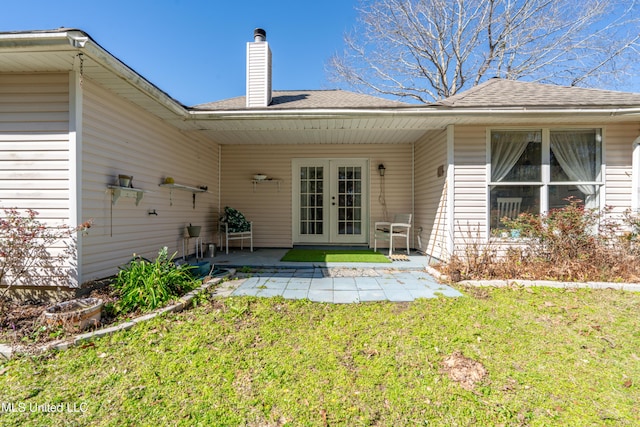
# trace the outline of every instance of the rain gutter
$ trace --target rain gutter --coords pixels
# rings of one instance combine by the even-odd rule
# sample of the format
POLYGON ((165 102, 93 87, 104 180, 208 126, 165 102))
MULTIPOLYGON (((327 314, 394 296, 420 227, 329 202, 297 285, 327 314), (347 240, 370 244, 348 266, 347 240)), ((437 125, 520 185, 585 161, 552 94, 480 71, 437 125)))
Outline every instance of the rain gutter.
POLYGON ((640 107, 622 108, 580 108, 562 109, 558 108, 548 109, 510 108, 500 109, 496 108, 480 109, 445 109, 429 107, 420 108, 368 109, 318 109, 298 110, 294 112, 290 110, 255 110, 199 111, 189 110, 189 115, 195 119, 224 120, 235 119, 271 119, 278 118, 285 119, 308 118, 332 118, 366 116, 392 117, 396 116, 401 117, 422 116, 426 115, 440 117, 453 116, 457 117, 466 116, 496 116, 497 114, 511 116, 521 116, 525 117, 538 116, 560 115, 564 116, 579 115, 583 116, 606 115, 613 117, 632 115, 640 115, 640 107))

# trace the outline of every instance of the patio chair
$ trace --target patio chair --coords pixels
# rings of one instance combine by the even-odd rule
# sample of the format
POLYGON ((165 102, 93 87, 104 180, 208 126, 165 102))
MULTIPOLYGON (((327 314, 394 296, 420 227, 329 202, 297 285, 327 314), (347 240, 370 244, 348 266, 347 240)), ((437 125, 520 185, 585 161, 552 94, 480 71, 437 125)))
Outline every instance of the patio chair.
POLYGON ((244 240, 249 238, 250 246, 250 251, 253 252, 252 222, 247 220, 241 212, 229 207, 225 207, 225 215, 220 219, 219 225, 220 246, 222 246, 224 240, 227 255, 229 252, 229 241, 236 240, 240 240, 240 245, 241 251, 244 247, 244 240))
POLYGON ((377 240, 389 241, 389 256, 391 256, 393 252, 393 241, 395 237, 402 237, 406 239, 406 244, 407 254, 410 254, 409 238, 410 236, 411 222, 412 214, 396 214, 394 217, 393 222, 375 222, 374 227, 374 251, 377 251, 377 240))
POLYGON ((519 216, 522 199, 521 197, 497 197, 498 211, 498 219, 498 225, 503 218, 514 219, 519 216))

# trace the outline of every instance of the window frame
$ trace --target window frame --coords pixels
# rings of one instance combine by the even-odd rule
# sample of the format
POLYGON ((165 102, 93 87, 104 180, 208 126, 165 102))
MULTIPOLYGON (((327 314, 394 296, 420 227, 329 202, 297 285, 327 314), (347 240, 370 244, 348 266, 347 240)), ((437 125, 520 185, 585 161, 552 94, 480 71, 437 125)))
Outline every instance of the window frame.
POLYGON ((486 179, 487 183, 486 190, 486 216, 488 235, 489 237, 492 229, 491 220, 491 188, 495 186, 530 186, 539 187, 540 214, 548 213, 549 209, 549 187, 554 186, 594 185, 599 187, 598 210, 605 206, 606 172, 605 126, 565 126, 543 127, 533 126, 531 127, 492 127, 486 129, 486 179), (491 147, 492 133, 501 132, 541 132, 541 166, 540 181, 524 181, 496 182, 492 181, 492 168, 491 164, 492 156, 491 147), (572 131, 591 130, 596 132, 596 139, 600 147, 600 166, 597 166, 596 181, 551 181, 551 132, 556 131, 572 131))

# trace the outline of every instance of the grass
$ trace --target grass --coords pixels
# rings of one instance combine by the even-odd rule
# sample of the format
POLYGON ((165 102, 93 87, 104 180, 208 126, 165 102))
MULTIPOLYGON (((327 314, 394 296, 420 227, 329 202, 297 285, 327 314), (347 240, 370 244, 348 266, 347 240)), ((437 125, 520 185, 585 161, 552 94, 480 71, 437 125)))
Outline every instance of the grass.
POLYGON ((467 297, 421 300, 411 303, 376 303, 337 305, 279 299, 233 298, 214 300, 189 311, 155 319, 134 328, 69 350, 40 357, 25 357, 0 365, 0 394, 2 426, 77 425, 116 426, 153 425, 201 426, 366 426, 370 425, 417 426, 630 426, 640 424, 640 331, 639 324, 640 294, 608 290, 568 290, 514 287, 489 289, 462 288, 467 297), (470 387, 463 387, 445 372, 443 362, 457 352, 483 365, 488 375, 470 387), (44 404, 63 405, 64 412, 36 410, 44 404), (11 402, 16 412, 8 411, 11 402))
POLYGON ((299 262, 350 262, 373 263, 390 263, 391 261, 382 254, 371 249, 359 250, 338 250, 306 249, 290 249, 283 257, 280 261, 299 262))

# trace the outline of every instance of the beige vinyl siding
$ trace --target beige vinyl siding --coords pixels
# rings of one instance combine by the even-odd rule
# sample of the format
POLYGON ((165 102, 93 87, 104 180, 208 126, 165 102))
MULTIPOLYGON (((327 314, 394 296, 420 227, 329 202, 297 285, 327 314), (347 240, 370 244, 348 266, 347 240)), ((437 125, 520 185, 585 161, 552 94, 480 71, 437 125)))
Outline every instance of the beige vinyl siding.
POLYGON ((40 212, 38 218, 52 224, 67 224, 69 219, 69 140, 68 136, 69 94, 69 85, 68 74, 21 74, 9 75, 0 75, 0 207, 30 208, 40 212))
POLYGON ((422 246, 416 245, 417 249, 421 250, 426 254, 438 259, 446 258, 447 244, 447 229, 446 225, 447 215, 446 196, 447 192, 445 187, 447 158, 447 134, 446 130, 431 131, 415 145, 415 218, 414 222, 415 234, 422 246), (443 176, 438 177, 438 169, 442 165, 443 176))
MULTIPOLYGON (((212 242, 216 231, 218 212, 218 146, 198 136, 181 132, 157 118, 85 79, 83 107, 83 220, 93 219, 94 223, 89 233, 83 240, 83 280, 89 280, 115 274, 118 266, 127 262, 135 254, 154 259, 160 247, 167 246, 170 254, 177 251, 181 257, 185 227, 190 224, 203 226, 201 236, 204 242, 212 242), (133 187, 145 190, 144 197, 137 207, 133 198, 121 198, 113 206, 111 192, 106 186, 115 183, 118 174, 133 175, 133 187), (159 186, 167 176, 173 177, 176 183, 195 187, 208 185, 208 193, 196 193, 195 210, 191 192, 167 189, 159 186), (159 215, 148 215, 154 209, 159 215)), ((191 239, 189 252, 194 253, 195 239, 191 239)))
POLYGON ((271 52, 267 42, 252 42, 247 44, 247 107, 266 107, 271 101, 271 52))
POLYGON ((272 145, 245 145, 239 146, 223 145, 221 177, 222 184, 221 207, 230 206, 239 210, 254 223, 254 244, 259 247, 292 247, 292 160, 298 158, 365 158, 369 160, 370 176, 369 202, 370 206, 370 223, 392 218, 395 213, 406 213, 412 211, 412 146, 408 144, 307 144, 301 145, 276 144, 272 145), (377 168, 381 162, 386 166, 385 186, 387 218, 380 200, 381 180, 377 168), (265 182, 252 185, 252 176, 257 173, 262 173, 275 180, 281 180, 279 190, 276 182, 265 182))
POLYGON ((487 235, 487 209, 486 142, 486 127, 456 127, 455 129, 454 152, 454 180, 455 184, 453 205, 454 213, 454 223, 452 224, 454 236, 454 242, 456 249, 461 248, 463 244, 477 237, 484 239, 487 235))
POLYGON ((606 127, 603 132, 603 137, 605 144, 605 155, 606 169, 605 180, 606 184, 605 193, 605 205, 612 206, 614 213, 620 213, 631 207, 632 176, 632 160, 633 142, 640 135, 640 131, 637 124, 626 124, 622 125, 611 125, 606 127))

